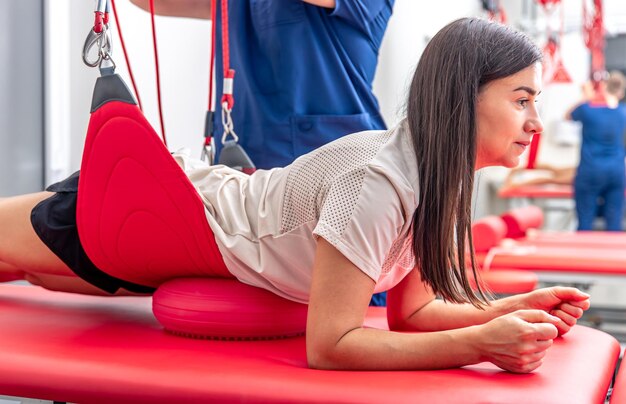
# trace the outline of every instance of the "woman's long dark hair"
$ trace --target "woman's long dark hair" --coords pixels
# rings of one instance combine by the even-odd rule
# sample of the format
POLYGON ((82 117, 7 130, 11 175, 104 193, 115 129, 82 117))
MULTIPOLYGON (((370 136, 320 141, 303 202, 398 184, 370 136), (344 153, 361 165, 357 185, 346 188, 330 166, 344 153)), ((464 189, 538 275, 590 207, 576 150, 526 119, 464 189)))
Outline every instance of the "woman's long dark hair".
POLYGON ((407 119, 416 153, 420 185, 419 205, 413 219, 413 247, 423 280, 442 298, 455 303, 469 302, 480 308, 489 300, 480 287, 474 294, 466 275, 466 251, 470 251, 471 268, 476 277, 476 270, 471 231, 471 204, 477 148, 476 117, 476 104, 478 95, 483 86, 491 81, 515 74, 541 60, 542 52, 527 36, 506 26, 475 18, 465 18, 450 23, 434 36, 424 51, 412 80, 407 106, 407 119))

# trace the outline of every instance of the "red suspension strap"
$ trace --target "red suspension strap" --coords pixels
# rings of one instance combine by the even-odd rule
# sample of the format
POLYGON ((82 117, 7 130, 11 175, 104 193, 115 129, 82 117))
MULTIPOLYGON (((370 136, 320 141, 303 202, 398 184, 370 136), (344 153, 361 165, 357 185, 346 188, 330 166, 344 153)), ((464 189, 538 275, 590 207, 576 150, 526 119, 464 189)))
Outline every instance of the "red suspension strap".
POLYGON ((107 7, 107 2, 103 0, 99 0, 96 6, 93 31, 98 34, 102 32, 106 27, 108 23, 108 16, 109 18, 107 7))
POLYGON ((210 62, 209 87, 208 109, 210 112, 213 108, 213 81, 214 71, 215 49, 216 26, 215 22, 216 15, 216 2, 212 0, 211 5, 211 16, 212 20, 211 27, 211 39, 210 62))
MULTIPOLYGON (((220 164, 225 164, 234 167, 238 167, 247 173, 253 172, 255 168, 248 155, 238 143, 238 137, 234 130, 234 124, 232 120, 231 113, 234 103, 234 97, 233 93, 235 70, 230 67, 229 27, 228 0, 221 0, 222 46, 223 76, 223 90, 220 102, 223 131, 221 141, 224 148, 220 156, 220 164), (233 139, 228 140, 229 136, 233 139)), ((212 39, 211 64, 209 84, 209 106, 206 118, 204 147, 202 156, 208 158, 209 164, 214 164, 215 146, 214 142, 213 125, 215 111, 213 107, 213 71, 215 60, 214 52, 216 40, 216 31, 217 11, 215 2, 212 2, 211 10, 212 28, 212 39)))
POLYGON ((132 69, 128 55, 122 31, 121 25, 117 11, 115 0, 111 0, 112 7, 117 28, 118 34, 127 66, 129 74, 133 88, 137 101, 139 107, 143 112, 142 104, 132 69))
MULTIPOLYGON (((547 44, 543 47, 544 59, 543 65, 544 71, 544 84, 556 82, 564 83, 571 82, 571 78, 562 62, 560 50, 560 44, 563 34, 563 7, 560 0, 537 0, 537 3, 542 6, 547 20, 546 28, 547 44), (558 35, 552 31, 550 22, 554 15, 557 7, 560 7, 561 12, 560 17, 560 26, 558 35)), ((541 133, 534 134, 529 148, 528 157, 526 169, 535 169, 541 138, 541 133)))
POLYGON ((222 106, 225 106, 230 111, 234 107, 233 84, 235 72, 234 70, 230 68, 229 30, 228 17, 228 0, 222 0, 221 3, 222 19, 221 17, 222 26, 223 68, 224 74, 223 93, 221 101, 222 106))
POLYGON ((213 124, 214 120, 213 86, 214 72, 216 33, 216 1, 211 1, 211 42, 210 59, 209 63, 210 67, 209 78, 208 82, 209 84, 207 111, 205 118, 204 135, 204 144, 201 155, 201 158, 207 160, 209 164, 214 164, 214 155, 215 151, 214 136, 214 128, 213 124))
POLYGON ((605 33, 604 29, 602 0, 593 0, 594 8, 593 12, 590 14, 587 8, 587 0, 583 0, 583 35, 585 40, 585 44, 591 53, 591 79, 594 85, 595 95, 591 103, 601 105, 606 104, 605 95, 600 84, 607 76, 604 51, 605 41, 605 33))
POLYGON ((160 79, 160 71, 158 53, 157 45, 156 28, 155 21, 154 0, 150 0, 149 3, 150 6, 151 22, 153 41, 153 46, 155 62, 156 81, 157 93, 158 107, 161 130, 163 141, 167 148, 167 143, 165 131, 163 115, 162 106, 161 88, 160 79))

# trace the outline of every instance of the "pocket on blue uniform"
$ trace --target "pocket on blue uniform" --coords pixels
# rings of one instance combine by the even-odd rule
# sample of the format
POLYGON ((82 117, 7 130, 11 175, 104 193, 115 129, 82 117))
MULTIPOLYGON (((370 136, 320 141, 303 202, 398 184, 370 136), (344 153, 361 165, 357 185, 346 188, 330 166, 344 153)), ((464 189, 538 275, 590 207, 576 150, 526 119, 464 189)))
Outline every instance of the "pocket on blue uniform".
POLYGON ((305 16, 304 4, 302 0, 251 0, 251 13, 253 22, 259 29, 263 29, 279 25, 296 23, 302 21, 305 16))
POLYGON ((294 150, 296 156, 305 154, 325 144, 351 133, 372 129, 372 125, 369 113, 360 113, 362 114, 342 115, 300 115, 292 116, 291 122, 294 150))

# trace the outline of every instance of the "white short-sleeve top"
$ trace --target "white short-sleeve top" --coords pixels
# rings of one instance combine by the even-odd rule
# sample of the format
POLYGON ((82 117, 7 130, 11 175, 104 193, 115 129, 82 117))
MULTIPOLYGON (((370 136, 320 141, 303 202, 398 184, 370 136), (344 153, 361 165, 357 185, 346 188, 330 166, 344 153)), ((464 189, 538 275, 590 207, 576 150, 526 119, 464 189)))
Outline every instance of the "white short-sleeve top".
POLYGON ((224 166, 210 166, 181 154, 174 155, 202 197, 206 208, 206 216, 226 265, 230 272, 242 282, 269 290, 285 298, 300 302, 308 302, 317 237, 323 237, 376 283, 375 292, 391 289, 416 265, 412 247, 412 220, 418 201, 418 181, 416 157, 406 122, 395 128, 387 131, 365 131, 343 137, 299 158, 287 167, 257 171, 249 176, 224 166))

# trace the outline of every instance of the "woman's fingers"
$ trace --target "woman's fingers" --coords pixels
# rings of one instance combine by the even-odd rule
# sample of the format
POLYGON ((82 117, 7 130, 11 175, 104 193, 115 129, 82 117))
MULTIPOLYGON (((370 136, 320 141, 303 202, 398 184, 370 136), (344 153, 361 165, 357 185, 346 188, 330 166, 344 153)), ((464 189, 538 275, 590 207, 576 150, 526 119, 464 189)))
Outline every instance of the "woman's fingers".
POLYGON ((503 369, 513 372, 520 373, 532 372, 540 366, 547 351, 553 344, 553 339, 557 337, 559 332, 556 325, 563 323, 564 327, 568 327, 559 317, 551 315, 542 310, 521 310, 491 321, 485 325, 487 341, 486 348, 490 361, 503 369))
POLYGON ((561 304, 558 308, 577 318, 579 318, 583 315, 584 311, 589 308, 589 300, 584 301, 574 302, 566 302, 561 304))

